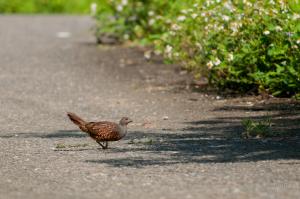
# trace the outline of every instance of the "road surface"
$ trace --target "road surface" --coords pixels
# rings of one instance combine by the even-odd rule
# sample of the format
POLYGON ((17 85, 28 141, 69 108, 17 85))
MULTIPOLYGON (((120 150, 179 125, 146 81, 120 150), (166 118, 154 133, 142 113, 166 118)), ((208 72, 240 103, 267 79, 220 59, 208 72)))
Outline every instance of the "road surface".
POLYGON ((73 198, 127 198, 160 199, 245 198, 300 198, 300 146, 298 138, 279 140, 242 140, 239 135, 243 130, 240 123, 243 118, 261 118, 270 115, 278 127, 287 131, 299 131, 299 106, 294 104, 282 107, 275 103, 267 103, 251 98, 225 98, 187 88, 187 75, 174 66, 165 66, 158 60, 144 61, 142 49, 123 46, 97 46, 92 32, 93 20, 84 16, 0 16, 0 159, 0 198, 6 199, 15 198, 73 198), (135 121, 129 127, 129 134, 124 140, 110 144, 110 149, 104 151, 92 140, 78 130, 66 117, 66 111, 73 111, 87 120, 106 120, 117 121, 123 116, 128 116, 135 121))

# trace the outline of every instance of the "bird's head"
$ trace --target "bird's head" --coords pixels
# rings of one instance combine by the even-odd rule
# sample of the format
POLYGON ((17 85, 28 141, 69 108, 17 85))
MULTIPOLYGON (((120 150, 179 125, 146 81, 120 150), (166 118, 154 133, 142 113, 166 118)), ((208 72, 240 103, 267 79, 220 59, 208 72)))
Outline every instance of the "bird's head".
POLYGON ((133 122, 130 118, 126 117, 124 117, 120 120, 119 124, 123 126, 125 126, 132 122, 133 122))

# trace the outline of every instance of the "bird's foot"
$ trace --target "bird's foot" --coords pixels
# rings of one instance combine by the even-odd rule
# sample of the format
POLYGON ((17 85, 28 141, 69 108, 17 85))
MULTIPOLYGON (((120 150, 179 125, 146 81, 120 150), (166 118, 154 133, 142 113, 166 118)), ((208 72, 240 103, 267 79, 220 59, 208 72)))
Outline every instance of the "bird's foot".
POLYGON ((106 142, 108 141, 104 142, 104 144, 99 141, 96 142, 103 148, 101 149, 107 149, 108 147, 108 142, 106 142))

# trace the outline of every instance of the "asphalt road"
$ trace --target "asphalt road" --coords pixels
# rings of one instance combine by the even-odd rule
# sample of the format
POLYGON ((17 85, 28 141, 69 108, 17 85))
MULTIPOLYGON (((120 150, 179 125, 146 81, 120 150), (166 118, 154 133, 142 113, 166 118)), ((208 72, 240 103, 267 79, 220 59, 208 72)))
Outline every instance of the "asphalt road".
POLYGON ((244 117, 262 118, 267 114, 274 119, 276 128, 299 133, 299 106, 293 104, 283 108, 274 102, 267 103, 250 98, 220 99, 214 95, 184 89, 185 74, 169 66, 165 66, 159 61, 144 61, 142 51, 136 48, 120 46, 97 46, 91 30, 93 22, 88 16, 0 16, 0 191, 0 198, 50 198, 151 198, 155 199, 192 198, 198 199, 205 198, 300 198, 300 146, 298 138, 279 140, 242 140, 238 135, 243 131, 240 122, 244 117), (99 146, 76 128, 66 117, 65 111, 73 111, 87 120, 108 120, 117 121, 123 116, 130 116, 135 122, 129 126, 129 134, 124 140, 110 144, 108 151, 98 150, 99 146))

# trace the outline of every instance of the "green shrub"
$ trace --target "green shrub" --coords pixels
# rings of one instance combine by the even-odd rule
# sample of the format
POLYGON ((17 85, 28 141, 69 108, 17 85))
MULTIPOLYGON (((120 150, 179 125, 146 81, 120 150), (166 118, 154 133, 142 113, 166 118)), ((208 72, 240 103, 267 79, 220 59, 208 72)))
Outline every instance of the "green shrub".
POLYGON ((90 9, 90 4, 98 1, 88 0, 0 0, 0 13, 89 13, 90 9))
POLYGON ((122 38, 140 41, 144 44, 152 44, 158 53, 162 53, 168 60, 181 63, 186 68, 194 72, 196 77, 207 77, 210 83, 222 89, 228 88, 245 92, 250 90, 267 92, 276 96, 300 96, 300 50, 300 20, 298 0, 291 0, 287 3, 281 0, 262 1, 246 0, 191 0, 187 1, 129 0, 104 1, 98 15, 101 25, 100 32, 106 32, 115 33, 122 38))
POLYGON ((144 41, 150 44, 150 41, 154 40, 150 38, 157 38, 165 31, 166 31, 163 19, 166 10, 170 10, 172 6, 174 7, 175 0, 166 1, 154 0, 143 0, 131 1, 123 0, 111 1, 103 0, 99 5, 98 15, 97 18, 99 22, 98 34, 105 33, 110 33, 118 36, 119 38, 127 40, 129 39, 132 40, 144 41))

